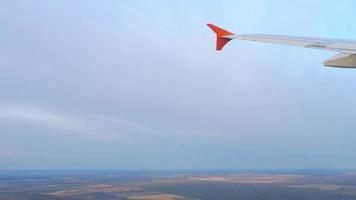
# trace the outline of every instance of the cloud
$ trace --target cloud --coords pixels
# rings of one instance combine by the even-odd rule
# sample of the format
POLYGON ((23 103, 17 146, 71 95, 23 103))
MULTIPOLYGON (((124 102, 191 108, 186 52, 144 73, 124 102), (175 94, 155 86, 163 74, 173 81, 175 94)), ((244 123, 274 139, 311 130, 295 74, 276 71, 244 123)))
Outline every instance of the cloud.
POLYGON ((54 109, 50 109, 39 107, 10 104, 12 105, 0 105, 0 122, 13 122, 22 125, 38 127, 64 131, 70 133, 85 134, 99 136, 113 136, 117 135, 147 132, 151 132, 152 130, 135 122, 110 116, 87 113, 86 114, 80 113, 65 113, 54 109))

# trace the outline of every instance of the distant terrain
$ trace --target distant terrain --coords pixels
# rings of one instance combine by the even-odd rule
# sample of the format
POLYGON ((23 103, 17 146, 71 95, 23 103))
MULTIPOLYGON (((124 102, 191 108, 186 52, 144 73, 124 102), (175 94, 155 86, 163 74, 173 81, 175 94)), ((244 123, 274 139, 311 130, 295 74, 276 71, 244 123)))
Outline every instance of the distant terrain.
POLYGON ((0 200, 95 200, 99 199, 112 200, 195 200, 239 199, 244 200, 299 200, 356 200, 356 171, 337 171, 325 170, 303 171, 277 171, 207 171, 201 170, 187 171, 99 171, 74 170, 70 171, 0 171, 0 200))

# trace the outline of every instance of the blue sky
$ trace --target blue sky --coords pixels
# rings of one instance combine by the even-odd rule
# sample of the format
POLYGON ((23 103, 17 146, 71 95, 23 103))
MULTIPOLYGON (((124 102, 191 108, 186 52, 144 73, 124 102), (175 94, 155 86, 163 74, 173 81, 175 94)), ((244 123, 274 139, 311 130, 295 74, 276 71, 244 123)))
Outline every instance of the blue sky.
POLYGON ((323 67, 321 62, 334 54, 329 52, 239 41, 235 41, 228 45, 223 52, 215 53, 215 37, 205 25, 211 21, 236 33, 261 33, 346 39, 356 39, 355 1, 303 1, 289 2, 280 0, 222 1, 68 1, 21 1, 3 1, 0 12, 0 169, 137 169, 268 168, 356 168, 355 124, 356 110, 356 71, 323 67))

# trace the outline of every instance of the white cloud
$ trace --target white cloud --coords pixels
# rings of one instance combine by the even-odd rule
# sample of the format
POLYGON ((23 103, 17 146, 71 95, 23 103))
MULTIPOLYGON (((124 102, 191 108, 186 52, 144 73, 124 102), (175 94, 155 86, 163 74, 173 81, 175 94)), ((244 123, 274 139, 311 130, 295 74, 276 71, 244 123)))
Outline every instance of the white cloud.
POLYGON ((151 130, 137 123, 117 118, 111 116, 92 114, 88 114, 66 113, 59 111, 30 106, 16 105, 0 105, 0 121, 15 122, 24 125, 66 131, 72 133, 76 133, 100 136, 109 136, 132 133, 147 132, 151 130))

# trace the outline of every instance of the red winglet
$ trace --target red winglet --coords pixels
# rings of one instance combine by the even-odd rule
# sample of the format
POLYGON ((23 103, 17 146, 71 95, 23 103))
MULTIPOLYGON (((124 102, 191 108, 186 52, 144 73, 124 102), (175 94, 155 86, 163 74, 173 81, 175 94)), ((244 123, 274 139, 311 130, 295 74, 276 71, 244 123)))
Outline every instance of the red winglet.
POLYGON ((206 24, 216 33, 217 37, 216 49, 219 51, 223 49, 226 44, 232 40, 233 39, 223 37, 226 36, 231 35, 235 35, 234 34, 219 27, 212 24, 206 24))

